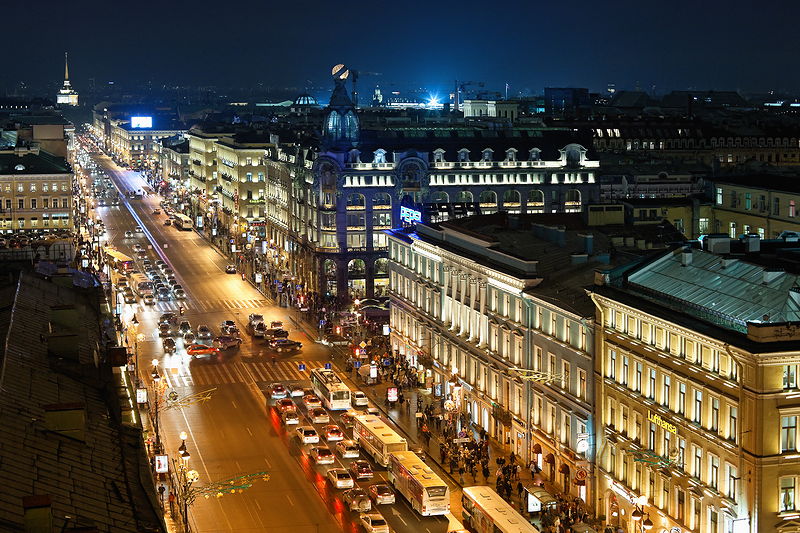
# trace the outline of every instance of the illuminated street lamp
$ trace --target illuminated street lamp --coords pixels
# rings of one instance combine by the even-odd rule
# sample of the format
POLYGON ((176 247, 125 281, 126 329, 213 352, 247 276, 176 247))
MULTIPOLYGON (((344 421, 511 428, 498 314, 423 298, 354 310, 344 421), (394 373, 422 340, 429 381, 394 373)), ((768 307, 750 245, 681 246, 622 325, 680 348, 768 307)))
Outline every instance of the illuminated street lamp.
POLYGON ((650 531, 654 526, 653 522, 649 519, 649 514, 644 512, 643 509, 647 502, 646 496, 641 496, 634 501, 635 509, 631 514, 631 518, 634 522, 634 531, 638 530, 642 533, 650 531))

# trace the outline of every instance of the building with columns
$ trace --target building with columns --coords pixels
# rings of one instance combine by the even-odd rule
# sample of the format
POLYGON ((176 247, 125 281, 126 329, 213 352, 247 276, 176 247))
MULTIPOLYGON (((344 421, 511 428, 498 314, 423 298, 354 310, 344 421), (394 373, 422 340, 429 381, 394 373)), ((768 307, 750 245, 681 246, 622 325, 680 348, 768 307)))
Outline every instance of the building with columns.
POLYGON ((66 51, 64 55, 65 61, 64 80, 61 88, 56 96, 56 101, 58 105, 65 106, 78 106, 78 94, 72 87, 69 78, 68 56, 66 51))
MULTIPOLYGON (((473 431, 485 430, 510 452, 537 463, 548 480, 568 494, 582 498, 593 509, 595 500, 592 488, 594 445, 593 397, 594 307, 582 287, 592 284, 596 268, 609 266, 611 241, 607 228, 590 228, 583 223, 580 215, 514 215, 498 213, 388 231, 389 247, 391 346, 397 356, 406 358, 435 397, 451 399, 455 419, 465 414, 473 431)), ((616 263, 629 260, 661 242, 632 237, 630 243, 640 241, 643 249, 625 251, 624 241, 618 245, 616 263)))
POLYGON ((796 233, 790 233, 770 241, 751 234, 734 240, 723 234, 708 235, 704 240, 663 252, 636 266, 603 273, 590 294, 596 306, 595 393, 598 514, 629 532, 646 520, 654 532, 739 533, 800 532, 800 445, 798 441, 800 345, 800 284, 796 233))

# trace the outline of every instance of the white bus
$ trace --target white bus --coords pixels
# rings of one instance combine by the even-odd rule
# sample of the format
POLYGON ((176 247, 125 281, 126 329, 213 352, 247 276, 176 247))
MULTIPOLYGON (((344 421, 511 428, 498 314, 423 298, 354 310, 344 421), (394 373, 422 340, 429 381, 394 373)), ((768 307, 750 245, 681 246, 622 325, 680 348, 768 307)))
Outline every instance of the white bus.
POLYGON ((388 468, 389 460, 389 454, 393 452, 408 451, 407 441, 388 426, 388 424, 377 416, 371 415, 358 415, 353 418, 353 437, 360 445, 379 464, 388 468))
POLYGON ((131 270, 135 267, 135 263, 133 259, 111 246, 105 246, 104 251, 108 263, 112 265, 114 269, 123 274, 131 270))
POLYGON ((140 273, 135 273, 130 275, 129 276, 129 285, 137 296, 143 297, 147 294, 154 294, 154 286, 152 281, 146 276, 140 273))
POLYGON ((190 230, 194 227, 191 219, 189 216, 178 213, 174 214, 174 226, 181 230, 190 230))
POLYGON ((538 529, 532 525, 507 502, 489 486, 474 486, 463 489, 462 498, 462 520, 465 527, 473 533, 539 533, 538 529))
POLYGON ((409 502, 414 510, 423 516, 444 515, 450 511, 450 493, 447 484, 440 478, 412 451, 393 452, 389 456, 389 481, 409 502))
POLYGON ((336 374, 331 369, 319 368, 311 371, 311 381, 314 392, 321 400, 327 409, 332 410, 347 410, 351 408, 351 391, 336 374))

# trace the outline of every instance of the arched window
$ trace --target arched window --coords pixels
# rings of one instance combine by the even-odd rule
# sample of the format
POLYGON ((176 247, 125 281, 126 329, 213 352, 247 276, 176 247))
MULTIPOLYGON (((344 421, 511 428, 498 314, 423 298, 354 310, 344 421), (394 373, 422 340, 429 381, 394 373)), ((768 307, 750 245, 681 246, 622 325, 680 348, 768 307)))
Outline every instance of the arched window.
POLYGON ((336 270, 337 270, 335 261, 330 259, 326 259, 323 264, 324 273, 327 278, 336 278, 336 270))
POLYGON ((384 193, 382 192, 373 194, 372 201, 374 208, 391 208, 391 195, 388 193, 384 193))
POLYGON ((521 198, 519 192, 515 190, 506 190, 503 196, 503 206, 519 206, 521 202, 521 198))
POLYGON ((365 266, 365 262, 361 259, 352 259, 348 264, 348 273, 351 275, 364 275, 366 270, 365 266))
POLYGON ((345 138, 350 141, 357 141, 359 137, 359 125, 358 120, 356 116, 352 111, 348 111, 345 117, 345 138))
POLYGON ((435 193, 432 196, 431 201, 435 203, 449 203, 449 196, 446 192, 440 191, 435 193))
POLYGON ((365 206, 365 198, 363 194, 358 193, 354 193, 347 196, 347 208, 350 209, 359 209, 359 208, 363 209, 365 206))
POLYGON ((384 275, 388 274, 388 258, 380 258, 375 260, 374 267, 375 275, 384 275))
POLYGON ((575 189, 571 189, 566 192, 564 202, 565 212, 581 212, 581 194, 579 190, 575 189))
POLYGON ((538 206, 544 206, 544 193, 540 190, 532 190, 528 192, 527 203, 530 207, 531 205, 538 206))
POLYGON ((480 204, 483 205, 485 204, 493 206, 497 204, 497 196, 495 192, 490 190, 486 190, 481 193, 479 199, 480 204))
POLYGON ((459 191, 461 192, 457 193, 455 201, 458 202, 473 202, 473 196, 472 192, 468 191, 459 191))
POLYGON ((337 111, 331 111, 328 117, 327 124, 327 133, 330 138, 334 140, 338 139, 340 136, 340 131, 341 117, 337 111))

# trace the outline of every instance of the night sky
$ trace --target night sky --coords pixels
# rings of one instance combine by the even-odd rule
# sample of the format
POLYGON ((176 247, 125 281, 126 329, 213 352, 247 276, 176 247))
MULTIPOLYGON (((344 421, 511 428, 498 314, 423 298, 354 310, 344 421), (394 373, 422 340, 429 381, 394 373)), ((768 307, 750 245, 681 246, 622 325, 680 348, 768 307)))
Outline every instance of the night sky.
POLYGON ((33 87, 60 79, 64 50, 70 51, 73 84, 80 90, 91 76, 99 83, 111 80, 125 84, 144 82, 228 86, 256 84, 303 87, 312 82, 325 84, 330 67, 339 61, 362 71, 383 73, 381 77, 362 77, 365 85, 439 87, 449 91, 455 79, 485 81, 488 87, 500 90, 508 82, 514 91, 540 92, 543 86, 581 86, 602 91, 610 81, 619 87, 661 91, 685 88, 800 91, 800 72, 796 60, 800 39, 796 26, 800 13, 800 2, 694 1, 525 1, 495 2, 464 0, 457 2, 415 1, 295 1, 214 0, 121 2, 117 0, 42 0, 38 2, 4 2, 1 9, 6 47, 0 70, 0 85, 8 87, 22 80, 33 87))

